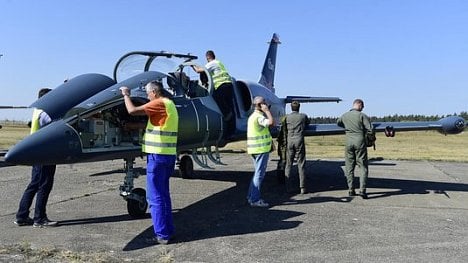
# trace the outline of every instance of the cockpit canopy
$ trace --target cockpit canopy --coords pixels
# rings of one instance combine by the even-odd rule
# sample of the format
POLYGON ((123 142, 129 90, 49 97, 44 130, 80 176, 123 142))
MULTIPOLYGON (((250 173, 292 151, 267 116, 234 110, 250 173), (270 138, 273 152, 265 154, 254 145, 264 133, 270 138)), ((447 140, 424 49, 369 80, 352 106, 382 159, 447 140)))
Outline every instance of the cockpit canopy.
POLYGON ((115 66, 113 75, 114 79, 117 83, 141 73, 148 71, 156 71, 168 74, 169 73, 179 70, 179 66, 184 63, 198 58, 197 57, 189 54, 179 54, 163 52, 134 51, 126 54, 119 59, 115 66))
POLYGON ((126 54, 119 59, 115 66, 113 76, 116 83, 119 83, 145 72, 157 72, 162 74, 160 80, 167 89, 175 96, 184 96, 190 98, 207 96, 211 91, 213 86, 211 77, 208 77, 209 73, 206 69, 200 74, 196 73, 191 66, 200 66, 193 62, 198 57, 190 54, 182 54, 163 52, 134 51, 126 54), (192 77, 195 73, 196 77, 192 77))

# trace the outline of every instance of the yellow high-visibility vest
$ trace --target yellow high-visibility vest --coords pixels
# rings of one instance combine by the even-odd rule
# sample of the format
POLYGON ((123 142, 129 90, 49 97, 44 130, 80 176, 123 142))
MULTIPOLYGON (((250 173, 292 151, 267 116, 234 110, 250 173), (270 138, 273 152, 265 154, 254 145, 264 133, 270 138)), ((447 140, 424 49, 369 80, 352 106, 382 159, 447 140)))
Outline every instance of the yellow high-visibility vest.
POLYGON ((151 122, 149 118, 148 120, 146 130, 143 139, 142 151, 146 153, 151 153, 171 155, 175 155, 177 151, 176 148, 177 144, 178 126, 178 113, 175 105, 172 100, 166 98, 162 98, 165 106, 167 117, 164 124, 161 126, 154 126, 151 122))
POLYGON ((248 154, 257 154, 269 152, 271 150, 272 138, 268 127, 261 126, 258 122, 258 118, 263 117, 263 115, 257 111, 253 112, 248 119, 247 140, 247 150, 248 154))
POLYGON ((215 90, 224 83, 228 83, 231 82, 231 78, 226 69, 224 65, 219 60, 215 60, 218 65, 220 69, 220 71, 212 75, 214 86, 215 90))
POLYGON ((40 115, 43 111, 39 109, 34 109, 32 117, 31 124, 30 134, 34 133, 35 132, 40 129, 40 125, 39 118, 40 115))

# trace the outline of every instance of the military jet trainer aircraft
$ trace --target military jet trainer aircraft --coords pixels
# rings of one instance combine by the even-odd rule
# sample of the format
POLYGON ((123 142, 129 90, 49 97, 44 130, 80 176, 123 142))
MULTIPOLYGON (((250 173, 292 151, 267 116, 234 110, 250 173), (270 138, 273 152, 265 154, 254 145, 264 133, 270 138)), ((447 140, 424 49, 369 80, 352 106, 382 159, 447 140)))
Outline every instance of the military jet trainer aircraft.
MULTIPOLYGON (((230 137, 225 138, 225 126, 220 109, 211 95, 213 91, 213 84, 210 74, 205 70, 206 80, 202 82, 197 79, 191 79, 187 77, 192 65, 200 66, 192 62, 198 57, 188 54, 180 54, 164 52, 149 52, 137 51, 126 54, 117 61, 112 78, 99 74, 86 74, 70 79, 29 106, 46 111, 54 121, 49 125, 30 135, 9 150, 5 157, 6 161, 14 164, 31 165, 36 163, 49 164, 66 164, 80 162, 90 162, 115 159, 125 159, 126 175, 120 189, 120 193, 126 201, 129 214, 133 216, 140 216, 146 213, 147 205, 144 188, 134 188, 133 181, 138 175, 133 168, 135 158, 142 156, 140 144, 147 118, 143 116, 130 116, 127 112, 119 87, 124 86, 130 87, 132 92, 132 101, 139 106, 149 101, 143 86, 153 79, 162 82, 169 97, 175 102, 179 115, 178 149, 179 171, 185 179, 193 174, 193 162, 191 156, 201 167, 208 167, 208 161, 220 163, 218 147, 222 147, 228 142, 246 139, 247 120, 252 108, 252 101, 255 96, 263 96, 271 106, 271 111, 276 123, 280 124, 280 118, 285 115, 285 105, 294 100, 302 102, 338 102, 342 99, 335 97, 319 97, 289 96, 285 98, 276 97, 273 85, 276 61, 277 46, 281 42, 275 33, 271 40, 259 82, 232 79, 234 91, 235 131, 229 131, 230 137)), ((463 118, 452 116, 433 122, 389 123, 374 123, 374 127, 377 132, 384 132, 389 136, 394 136, 395 131, 425 130, 434 129, 446 134, 454 134, 462 132, 466 126, 463 118)), ((310 124, 306 132, 307 136, 322 135, 343 134, 345 130, 333 124, 310 124)), ((278 132, 278 127, 273 127, 272 132, 274 137, 278 132)))

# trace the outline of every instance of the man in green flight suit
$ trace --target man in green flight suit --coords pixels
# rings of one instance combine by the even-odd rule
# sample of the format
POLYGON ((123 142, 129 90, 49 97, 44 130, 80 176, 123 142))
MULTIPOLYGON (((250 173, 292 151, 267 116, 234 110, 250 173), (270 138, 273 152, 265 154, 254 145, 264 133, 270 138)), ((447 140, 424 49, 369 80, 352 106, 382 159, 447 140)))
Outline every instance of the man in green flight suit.
POLYGON ((362 112, 364 105, 363 99, 355 99, 353 103, 353 108, 349 111, 343 114, 337 121, 338 126, 345 128, 346 135, 345 158, 345 173, 347 180, 349 196, 354 196, 356 195, 353 184, 354 178, 354 172, 356 165, 361 169, 360 184, 360 191, 359 195, 364 199, 368 198, 366 191, 366 184, 368 176, 368 157, 366 141, 365 139, 367 135, 373 133, 372 125, 368 116, 362 112))

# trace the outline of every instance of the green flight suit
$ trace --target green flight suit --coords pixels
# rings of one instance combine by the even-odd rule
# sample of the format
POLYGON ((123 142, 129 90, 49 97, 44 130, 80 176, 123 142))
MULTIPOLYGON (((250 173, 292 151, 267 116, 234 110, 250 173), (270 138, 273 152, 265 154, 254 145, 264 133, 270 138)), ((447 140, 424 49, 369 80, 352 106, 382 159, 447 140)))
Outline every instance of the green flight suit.
POLYGON ((304 138, 304 134, 306 129, 309 124, 309 119, 306 114, 294 111, 286 115, 285 120, 286 126, 287 142, 285 174, 286 180, 286 187, 288 192, 293 192, 295 187, 291 186, 291 171, 295 157, 297 156, 297 165, 299 177, 299 186, 302 193, 305 193, 307 188, 305 171, 306 157, 306 152, 304 138))
POLYGON ((365 138, 366 133, 372 133, 373 129, 369 117, 365 114, 355 109, 351 109, 350 111, 343 114, 337 121, 338 126, 345 128, 346 135, 345 158, 345 175, 347 179, 348 188, 350 191, 354 191, 353 180, 354 182, 354 173, 356 165, 361 169, 360 180, 360 189, 361 193, 366 193, 366 186, 368 175, 368 156, 365 138))
POLYGON ((278 183, 283 184, 285 183, 285 169, 286 165, 287 147, 287 135, 286 118, 284 115, 281 119, 281 124, 279 132, 277 139, 277 153, 279 157, 279 160, 277 164, 277 177, 278 183))

